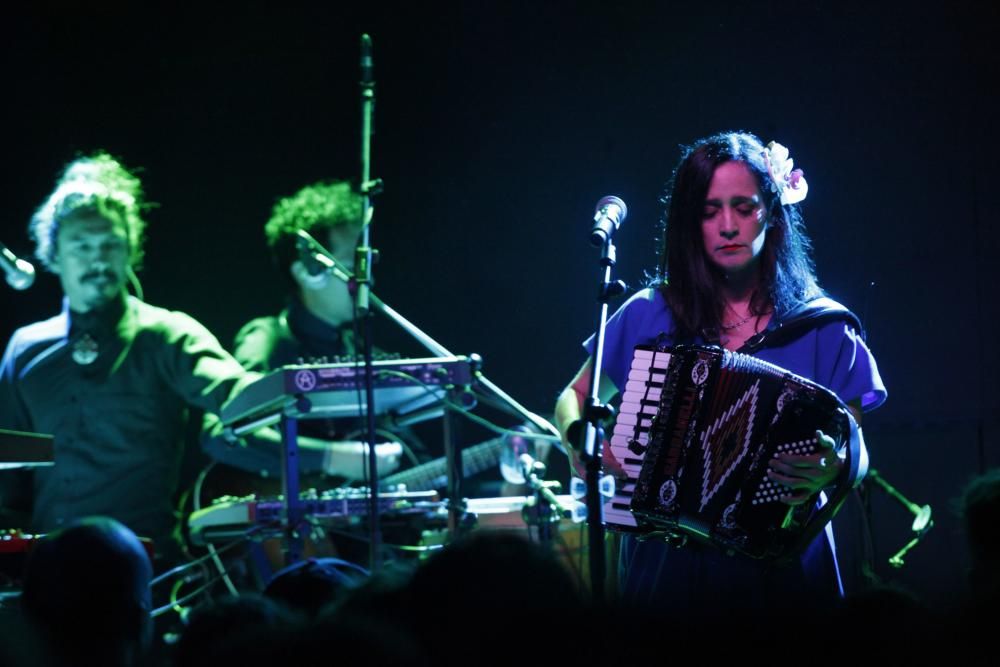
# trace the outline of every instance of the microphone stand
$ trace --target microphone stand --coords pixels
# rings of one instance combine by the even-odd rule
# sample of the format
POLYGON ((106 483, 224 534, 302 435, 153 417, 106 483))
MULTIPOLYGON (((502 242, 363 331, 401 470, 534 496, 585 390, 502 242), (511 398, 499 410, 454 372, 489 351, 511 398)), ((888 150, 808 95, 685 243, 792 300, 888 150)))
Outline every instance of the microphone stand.
POLYGON ((536 525, 538 533, 538 542, 542 547, 547 549, 551 547, 553 539, 553 525, 561 520, 563 512, 561 504, 552 489, 559 489, 561 485, 558 481, 544 481, 546 470, 545 464, 532 458, 529 454, 521 454, 520 462, 524 479, 533 491, 535 501, 533 506, 525 505, 522 509, 522 518, 528 526, 536 525))
MULTIPOLYGON (((533 439, 545 439, 556 445, 564 453, 558 429, 540 416, 528 410, 487 378, 482 372, 480 366, 481 359, 475 353, 468 356, 476 388, 488 390, 490 394, 486 400, 491 403, 500 402, 512 413, 533 424, 540 432, 532 435, 533 439)), ((460 496, 462 471, 460 452, 456 451, 452 430, 446 421, 445 448, 446 452, 449 496, 449 530, 453 536, 462 523, 461 519, 464 514, 460 496)), ((387 317, 403 330, 435 357, 457 360, 458 356, 454 354, 380 299, 373 292, 369 292, 368 299, 372 309, 387 317)), ((308 233, 300 230, 297 234, 310 242, 312 248, 333 276, 349 284, 356 282, 353 273, 332 255, 308 233)), ((445 415, 447 421, 449 413, 446 409, 445 415)))
POLYGON ((373 76, 372 42, 369 35, 361 34, 361 117, 360 176, 359 187, 362 200, 362 235, 356 250, 354 280, 349 284, 355 298, 355 310, 363 331, 364 372, 366 403, 366 427, 368 447, 368 475, 369 485, 368 510, 370 533, 369 551, 370 571, 377 572, 381 565, 381 533, 379 511, 374 393, 373 342, 372 330, 373 320, 370 305, 370 289, 373 282, 372 271, 373 257, 376 253, 370 245, 370 229, 373 212, 371 196, 381 190, 381 183, 370 179, 370 156, 375 83, 373 76))
POLYGON ((625 285, 620 281, 611 282, 612 269, 616 263, 616 252, 609 233, 604 239, 599 265, 605 270, 599 288, 598 299, 600 307, 592 364, 589 393, 583 407, 583 419, 587 427, 582 433, 582 443, 577 443, 585 464, 586 474, 586 498, 588 529, 589 562, 593 600, 599 605, 604 602, 605 562, 603 512, 603 500, 600 492, 602 465, 603 435, 603 421, 609 419, 613 413, 612 407, 599 402, 599 385, 603 363, 603 350, 609 300, 625 292, 625 285))
POLYGON ((929 505, 918 506, 904 496, 890 484, 875 469, 869 469, 868 476, 871 480, 891 497, 908 509, 915 516, 911 529, 916 535, 894 555, 887 560, 893 568, 901 568, 904 564, 903 558, 912 548, 916 546, 928 531, 933 527, 934 523, 931 517, 932 511, 929 505))
MULTIPOLYGON (((478 367, 478 355, 473 354, 469 357, 473 362, 473 375, 477 385, 485 388, 496 398, 506 405, 512 413, 533 424, 540 430, 549 434, 548 440, 566 454, 562 446, 559 431, 553 424, 523 406, 486 377, 478 367)), ((373 292, 369 297, 375 309, 393 321, 435 356, 444 357, 453 357, 457 356, 432 338, 399 313, 380 300, 373 292)), ((535 434, 533 439, 538 439, 543 436, 535 434)), ((336 261, 333 257, 327 258, 336 261)))

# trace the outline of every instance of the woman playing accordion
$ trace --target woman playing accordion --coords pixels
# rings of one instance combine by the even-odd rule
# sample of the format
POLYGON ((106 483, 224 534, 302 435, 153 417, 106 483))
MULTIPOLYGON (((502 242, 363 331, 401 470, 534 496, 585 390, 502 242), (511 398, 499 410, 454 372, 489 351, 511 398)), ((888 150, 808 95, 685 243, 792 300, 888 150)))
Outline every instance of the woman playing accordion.
MULTIPOLYGON (((715 346, 749 355, 825 387, 845 403, 859 424, 862 412, 877 408, 887 396, 873 356, 862 339, 858 320, 847 309, 826 297, 816 282, 799 205, 808 188, 801 171, 794 169, 786 148, 774 142, 765 147, 752 133, 723 133, 700 140, 686 150, 668 188, 658 271, 652 285, 631 297, 608 321, 599 387, 600 401, 607 402, 624 389, 637 346, 715 346)), ((682 546, 624 533, 619 558, 620 591, 625 603, 684 613, 812 607, 832 602, 842 594, 830 526, 789 562, 750 558, 690 540, 682 546)), ((804 505, 837 479, 845 465, 828 434, 815 431, 812 451, 784 451, 771 458, 766 475, 781 492, 779 501, 789 506, 804 505)), ((589 360, 559 397, 555 417, 565 435, 580 418, 584 399, 588 396, 592 364, 589 360)), ((622 466, 605 446, 605 469, 620 471, 622 466)), ((593 355, 593 337, 583 345, 593 355)))

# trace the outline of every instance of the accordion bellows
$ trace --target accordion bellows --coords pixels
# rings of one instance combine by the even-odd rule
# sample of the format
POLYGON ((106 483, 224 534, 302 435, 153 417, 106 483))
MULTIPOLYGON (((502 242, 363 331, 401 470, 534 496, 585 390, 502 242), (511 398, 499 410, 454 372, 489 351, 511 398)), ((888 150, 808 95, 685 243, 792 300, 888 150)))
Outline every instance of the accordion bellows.
MULTIPOLYGON (((793 508, 779 500, 789 490, 767 478, 768 461, 782 452, 805 454, 817 451, 816 429, 832 437, 840 448, 851 440, 851 418, 845 405, 829 390, 805 378, 751 356, 714 347, 694 346, 663 347, 637 346, 610 443, 613 456, 624 466, 629 479, 605 508, 605 522, 612 528, 682 540, 693 538, 754 558, 780 559, 798 552, 816 536, 836 508, 817 513, 815 499, 793 508)), ((843 498, 845 490, 834 495, 843 498)))

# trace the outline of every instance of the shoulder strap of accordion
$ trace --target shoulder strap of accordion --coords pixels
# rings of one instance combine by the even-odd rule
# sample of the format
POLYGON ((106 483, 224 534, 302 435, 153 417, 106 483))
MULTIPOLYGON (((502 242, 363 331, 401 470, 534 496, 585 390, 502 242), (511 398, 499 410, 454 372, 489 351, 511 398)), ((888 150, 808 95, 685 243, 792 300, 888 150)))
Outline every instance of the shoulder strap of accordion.
POLYGON ((803 553, 808 545, 823 529, 839 510, 849 494, 866 474, 868 469, 868 462, 859 425, 851 413, 847 410, 847 417, 849 421, 850 436, 845 448, 845 459, 840 473, 834 481, 828 499, 809 519, 809 529, 803 531, 792 548, 788 550, 785 560, 790 562, 793 555, 803 553))
POLYGON ((765 347, 781 346, 828 322, 842 321, 854 327, 859 333, 863 331, 860 320, 854 313, 841 304, 827 297, 820 297, 803 303, 785 315, 776 326, 748 339, 741 351, 752 353, 765 347))

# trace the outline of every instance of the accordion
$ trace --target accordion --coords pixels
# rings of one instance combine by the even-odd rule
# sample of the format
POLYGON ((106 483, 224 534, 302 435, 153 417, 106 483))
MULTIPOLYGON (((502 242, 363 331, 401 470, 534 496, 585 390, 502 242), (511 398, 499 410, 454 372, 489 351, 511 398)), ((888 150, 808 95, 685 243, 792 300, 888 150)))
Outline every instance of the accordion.
POLYGON ((714 347, 694 346, 661 347, 637 346, 609 446, 629 477, 603 510, 608 528, 683 541, 692 538, 758 559, 782 559, 798 553, 822 530, 853 486, 858 473, 859 445, 853 417, 835 394, 816 383, 751 356, 714 347), (817 428, 847 449, 847 461, 829 503, 817 510, 818 493, 803 505, 791 506, 779 500, 789 489, 767 478, 768 461, 781 453, 808 454, 819 450, 815 435, 817 428))

